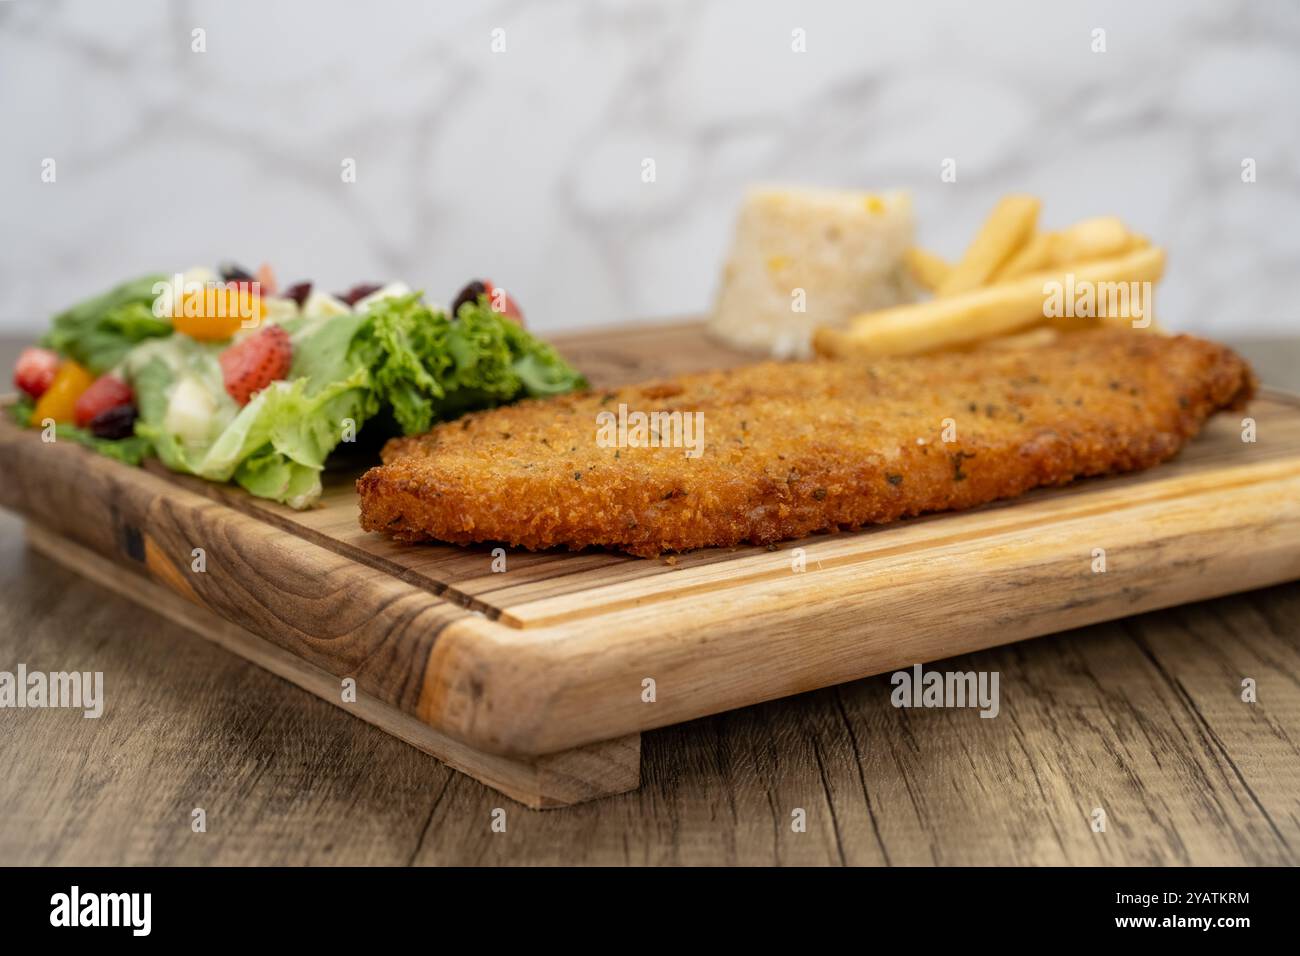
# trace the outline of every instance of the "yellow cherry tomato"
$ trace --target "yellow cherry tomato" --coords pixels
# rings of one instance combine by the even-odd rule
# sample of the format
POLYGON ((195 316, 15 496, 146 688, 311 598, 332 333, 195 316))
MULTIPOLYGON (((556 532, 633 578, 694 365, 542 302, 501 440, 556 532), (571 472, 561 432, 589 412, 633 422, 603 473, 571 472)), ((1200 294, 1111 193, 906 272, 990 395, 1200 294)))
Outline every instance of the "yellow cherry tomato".
POLYGON ((59 367, 51 384, 38 400, 29 419, 29 426, 40 426, 44 420, 51 419, 59 423, 70 423, 74 421, 74 407, 77 400, 95 380, 89 371, 74 361, 66 360, 59 367))
POLYGON ((189 293, 178 303, 173 319, 174 329, 195 339, 206 341, 218 341, 228 339, 244 328, 254 328, 259 325, 264 314, 260 296, 247 285, 238 283, 206 287, 202 290, 189 293))

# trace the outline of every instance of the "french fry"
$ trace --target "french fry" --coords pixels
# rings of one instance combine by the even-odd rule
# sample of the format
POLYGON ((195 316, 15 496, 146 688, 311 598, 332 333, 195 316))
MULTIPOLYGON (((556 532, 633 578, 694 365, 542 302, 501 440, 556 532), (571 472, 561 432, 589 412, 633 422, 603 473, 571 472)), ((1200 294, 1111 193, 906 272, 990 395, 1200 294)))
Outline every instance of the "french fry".
POLYGON ((1093 287, 1092 306, 1085 314, 1076 314, 1077 308, 1066 308, 1067 314, 1049 318, 1047 323, 1063 331, 1078 331, 1107 325, 1134 329, 1140 331, 1148 329, 1152 322, 1153 289, 1137 289, 1139 297, 1135 300, 1132 285, 1144 283, 1153 285, 1162 277, 1165 258, 1164 250, 1158 247, 1142 246, 1121 255, 1079 263, 1070 263, 1035 275, 1045 283, 1052 281, 1063 283, 1062 305, 1066 305, 1065 299, 1079 291, 1087 292, 1084 286, 1089 284, 1093 287), (1091 273, 1096 267, 1115 262, 1135 263, 1133 274, 1112 278, 1099 277, 1091 273))
POLYGON ((1143 238, 1130 233, 1122 221, 1115 217, 1098 217, 1079 222, 1061 231, 1037 233, 995 273, 994 282, 1006 281, 1050 268, 1065 268, 1073 264, 1115 256, 1134 249, 1147 247, 1149 243, 1143 238))
POLYGON ((1048 268, 1052 265, 1052 250, 1055 237, 1053 233, 1037 232, 1021 248, 997 270, 993 280, 1000 283, 1048 268))
MULTIPOLYGON (((1099 324, 1119 328, 1129 328, 1141 332, 1150 332, 1165 335, 1170 333, 1157 322, 1154 316, 1154 290, 1151 295, 1143 304, 1144 314, 1139 318, 1146 320, 1139 323, 1134 321, 1135 316, 1111 315, 1104 315, 1095 321, 1099 324)), ((1068 322, 1077 320, 1062 319, 1061 322, 1068 322)))
POLYGON ((951 273, 952 267, 945 259, 920 247, 910 247, 905 254, 905 262, 912 276, 921 287, 932 292, 939 287, 951 273))
POLYGON ((977 344, 976 349, 987 349, 1000 350, 1038 347, 1055 342, 1061 334, 1057 329, 1047 326, 1031 329, 1027 331, 991 339, 977 344))
POLYGON ((819 354, 834 356, 857 354, 872 355, 910 355, 969 345, 1047 322, 1048 283, 1054 283, 1063 289, 1083 288, 1086 282, 1097 288, 1104 284, 1158 281, 1164 271, 1164 251, 1158 248, 1139 249, 1121 256, 1074 265, 1071 269, 1039 272, 1012 281, 944 298, 890 308, 856 317, 846 331, 820 327, 814 332, 813 344, 819 354))
POLYGON ((1127 251, 1134 247, 1134 237, 1122 221, 1115 217, 1099 217, 1081 221, 1066 229, 1053 234, 1051 239, 1050 263, 1060 268, 1074 263, 1111 257, 1127 251))
POLYGON ((936 291, 937 296, 945 297, 970 291, 986 284, 998 269, 1028 241, 1033 232, 1041 205, 1037 198, 1025 195, 1011 195, 1000 200, 960 260, 936 291))

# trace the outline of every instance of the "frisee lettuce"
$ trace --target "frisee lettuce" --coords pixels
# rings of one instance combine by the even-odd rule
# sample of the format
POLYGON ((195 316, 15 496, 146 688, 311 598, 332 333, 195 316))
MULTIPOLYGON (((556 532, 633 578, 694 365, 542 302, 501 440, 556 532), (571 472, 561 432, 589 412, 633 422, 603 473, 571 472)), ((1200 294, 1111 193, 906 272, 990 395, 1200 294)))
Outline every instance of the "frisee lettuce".
POLYGON ((375 391, 406 435, 426 432, 435 421, 525 397, 540 397, 586 387, 586 380, 552 348, 509 319, 493 311, 486 296, 462 305, 455 320, 424 305, 417 294, 378 301, 368 312, 369 322, 362 324, 353 343, 352 359, 372 370, 375 391))

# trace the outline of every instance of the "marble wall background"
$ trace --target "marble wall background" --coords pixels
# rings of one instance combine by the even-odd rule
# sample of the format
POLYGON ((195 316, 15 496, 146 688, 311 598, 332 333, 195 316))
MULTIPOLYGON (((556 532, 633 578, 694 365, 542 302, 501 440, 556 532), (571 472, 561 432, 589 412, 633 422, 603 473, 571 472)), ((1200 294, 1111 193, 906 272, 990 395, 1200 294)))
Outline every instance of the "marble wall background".
POLYGON ((131 274, 233 258, 252 266, 269 259, 284 279, 315 278, 333 289, 361 279, 401 278, 446 299, 471 275, 487 274, 516 293, 534 326, 546 330, 700 311, 709 304, 739 196, 747 182, 770 181, 914 190, 923 242, 955 255, 999 194, 1024 189, 1043 195, 1049 225, 1103 212, 1119 214, 1169 247, 1171 259, 1157 311, 1167 324, 1229 336, 1300 331, 1300 7, 1284 2, 918 3, 563 0, 443 3, 324 0, 7 0, 0 13, 0 332, 41 329, 49 312, 131 274), (959 163, 956 184, 938 178, 945 156, 959 163), (358 182, 341 182, 340 162, 355 157, 358 182), (1244 157, 1257 160, 1257 183, 1240 181, 1244 157), (641 182, 642 158, 656 159, 657 182, 641 182), (56 159, 57 182, 40 182, 45 157, 56 159), (206 30, 207 53, 190 51, 195 27, 206 30), (793 29, 806 30, 807 53, 791 52, 793 29), (1092 30, 1105 29, 1107 53, 1091 52, 1092 30), (490 51, 493 29, 505 29, 506 53, 490 51))

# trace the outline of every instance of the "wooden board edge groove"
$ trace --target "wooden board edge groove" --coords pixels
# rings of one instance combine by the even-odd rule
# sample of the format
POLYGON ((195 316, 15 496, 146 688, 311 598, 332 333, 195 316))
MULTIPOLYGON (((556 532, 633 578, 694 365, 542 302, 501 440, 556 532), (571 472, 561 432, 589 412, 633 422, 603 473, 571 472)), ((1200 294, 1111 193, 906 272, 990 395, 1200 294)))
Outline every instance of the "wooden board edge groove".
POLYGON ((1061 631, 1300 578, 1300 478, 1298 474, 1173 504, 1158 502, 1085 521, 1068 522, 1025 540, 970 543, 907 559, 882 571, 881 587, 861 587, 859 568, 849 566, 789 575, 755 593, 719 592, 704 624, 698 608, 658 604, 552 627, 511 630, 471 616, 449 627, 429 659, 425 718, 505 752, 546 752, 635 730, 650 730, 765 701, 1061 631), (1092 547, 1105 546, 1110 568, 1104 577, 1091 572, 1092 547), (653 707, 640 700, 641 680, 654 677, 659 690, 653 707))
POLYGON ((378 570, 428 593, 436 598, 492 620, 503 619, 500 609, 476 596, 462 591, 452 584, 434 580, 414 570, 375 554, 359 549, 285 516, 279 509, 236 488, 191 476, 171 473, 159 462, 146 462, 143 469, 166 481, 184 488, 245 515, 258 522, 270 524, 289 534, 364 566, 378 570))

